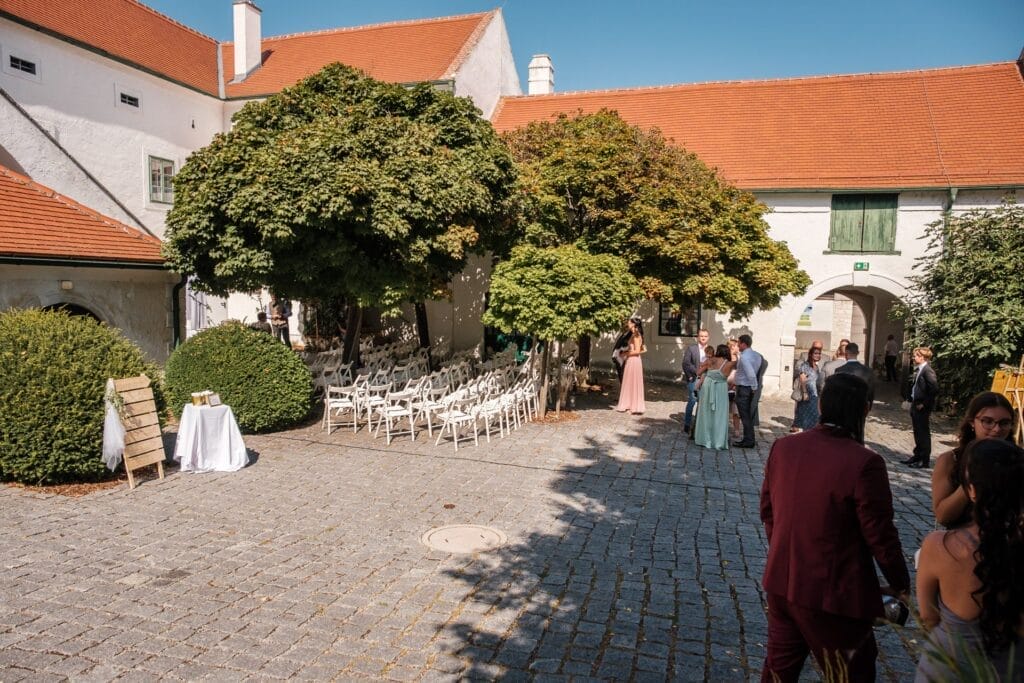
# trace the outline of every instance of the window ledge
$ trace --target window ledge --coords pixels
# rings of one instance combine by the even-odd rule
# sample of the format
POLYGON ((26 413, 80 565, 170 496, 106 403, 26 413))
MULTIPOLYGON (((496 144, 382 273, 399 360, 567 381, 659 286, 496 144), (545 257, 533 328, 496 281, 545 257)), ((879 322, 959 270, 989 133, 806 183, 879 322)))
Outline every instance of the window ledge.
POLYGON ((821 253, 825 255, 890 255, 901 256, 902 252, 898 250, 884 251, 839 251, 825 250, 821 253))

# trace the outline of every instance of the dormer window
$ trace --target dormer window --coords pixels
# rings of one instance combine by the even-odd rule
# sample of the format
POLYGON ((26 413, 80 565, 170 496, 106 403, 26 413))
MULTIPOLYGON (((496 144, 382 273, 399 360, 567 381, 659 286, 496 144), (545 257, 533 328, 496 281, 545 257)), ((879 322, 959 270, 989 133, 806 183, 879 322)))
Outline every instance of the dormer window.
POLYGON ((29 75, 37 75, 37 67, 35 62, 12 55, 9 55, 9 65, 12 70, 22 72, 29 75))
POLYGON ((124 92, 120 92, 120 102, 121 104, 137 108, 140 106, 140 102, 139 97, 124 92))

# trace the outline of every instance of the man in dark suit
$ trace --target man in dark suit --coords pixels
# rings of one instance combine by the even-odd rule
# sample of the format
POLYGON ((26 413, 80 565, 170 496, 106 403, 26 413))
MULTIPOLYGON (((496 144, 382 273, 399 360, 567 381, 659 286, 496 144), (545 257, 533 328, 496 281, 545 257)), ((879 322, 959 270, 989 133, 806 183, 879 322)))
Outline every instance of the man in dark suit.
POLYGON ((697 333, 696 343, 687 347, 684 353, 682 364, 683 375, 688 389, 688 399, 685 410, 684 421, 684 430, 690 433, 693 423, 693 413, 698 397, 696 386, 700 368, 706 359, 706 348, 710 335, 708 330, 702 329, 697 333))
POLYGON ((931 447, 930 424, 930 414, 935 406, 938 393, 938 385, 935 373, 929 364, 933 353, 928 347, 920 347, 913 350, 913 361, 917 367, 916 374, 911 388, 910 413, 915 444, 912 458, 903 461, 903 464, 917 468, 928 468, 930 464, 931 447))
POLYGON ((839 659, 845 667, 844 681, 874 681, 877 649, 872 630, 874 618, 883 616, 882 593, 875 570, 875 561, 890 585, 884 592, 906 599, 911 582, 893 517, 892 497, 885 463, 880 455, 863 446, 863 431, 868 408, 866 384, 855 375, 835 375, 827 381, 820 397, 821 424, 812 429, 776 440, 767 459, 759 509, 768 540, 768 553, 763 579, 768 607, 768 644, 761 681, 797 682, 808 653, 812 653, 823 669, 836 671, 839 659))
POLYGON ((861 378, 868 386, 869 392, 868 396, 870 404, 873 405, 875 376, 872 370, 867 366, 859 361, 859 345, 854 342, 849 342, 846 347, 845 352, 846 362, 841 364, 835 369, 833 374, 852 374, 861 378))

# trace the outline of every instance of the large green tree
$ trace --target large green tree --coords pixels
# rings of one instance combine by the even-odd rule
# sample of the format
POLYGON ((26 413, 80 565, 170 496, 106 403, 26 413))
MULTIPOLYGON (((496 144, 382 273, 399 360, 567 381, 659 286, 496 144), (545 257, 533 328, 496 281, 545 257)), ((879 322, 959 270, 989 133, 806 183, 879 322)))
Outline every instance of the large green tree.
POLYGON ((594 114, 562 115, 554 120, 535 122, 504 136, 520 168, 519 198, 526 224, 526 240, 541 246, 573 244, 590 253, 616 254, 624 260, 648 297, 683 308, 699 305, 729 314, 735 318, 747 316, 755 310, 776 307, 784 295, 804 293, 811 281, 783 242, 771 239, 763 216, 768 209, 751 194, 735 188, 693 154, 670 143, 658 130, 644 130, 626 123, 614 112, 603 110, 594 114))
MULTIPOLYGON (((364 305, 390 310, 407 301, 418 302, 444 295, 452 277, 464 268, 469 250, 489 248, 492 238, 508 239, 502 217, 515 177, 515 166, 502 142, 471 102, 424 84, 409 88, 376 81, 349 67, 335 64, 263 101, 249 103, 235 115, 233 128, 193 154, 175 178, 175 204, 169 215, 165 255, 175 270, 191 275, 196 288, 218 295, 267 287, 288 298, 345 299, 353 311, 364 305)), ((348 348, 358 331, 358 317, 350 318, 348 348)))
MULTIPOLYGON (((542 412, 546 406, 548 367, 551 354, 551 342, 561 342, 614 329, 631 313, 642 292, 622 258, 608 254, 590 254, 570 244, 553 247, 539 247, 523 245, 514 249, 509 258, 498 263, 491 277, 489 306, 483 317, 483 322, 506 332, 528 332, 537 340, 544 342, 541 397, 542 412)), ((559 390, 556 408, 560 409, 563 392, 559 390)), ((560 371, 558 377, 560 385, 565 379, 560 371)))
POLYGON ((990 387, 993 371, 1002 363, 1017 364, 1024 352, 1024 233, 1024 206, 1010 202, 993 209, 975 209, 959 215, 951 215, 926 227, 928 251, 916 264, 912 293, 907 302, 907 324, 912 329, 914 344, 929 346, 935 354, 933 364, 940 379, 941 393, 950 404, 962 406, 976 393, 990 387))

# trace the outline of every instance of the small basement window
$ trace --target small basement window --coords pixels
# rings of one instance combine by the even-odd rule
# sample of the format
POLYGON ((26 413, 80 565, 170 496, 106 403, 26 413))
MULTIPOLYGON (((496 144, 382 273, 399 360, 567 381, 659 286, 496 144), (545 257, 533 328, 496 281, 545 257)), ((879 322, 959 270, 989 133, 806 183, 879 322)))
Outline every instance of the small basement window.
POLYGON ((37 75, 37 70, 36 63, 10 54, 9 59, 9 64, 11 69, 31 75, 37 75))
POLYGON ((138 96, 131 95, 122 91, 120 94, 120 100, 121 104, 122 104, 137 108, 140 106, 140 101, 138 96))

